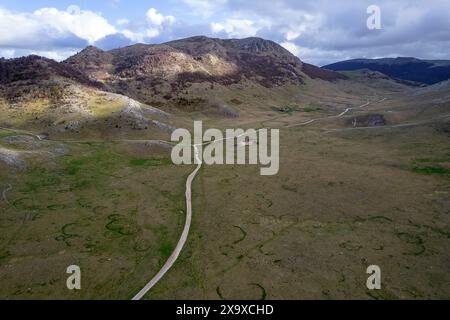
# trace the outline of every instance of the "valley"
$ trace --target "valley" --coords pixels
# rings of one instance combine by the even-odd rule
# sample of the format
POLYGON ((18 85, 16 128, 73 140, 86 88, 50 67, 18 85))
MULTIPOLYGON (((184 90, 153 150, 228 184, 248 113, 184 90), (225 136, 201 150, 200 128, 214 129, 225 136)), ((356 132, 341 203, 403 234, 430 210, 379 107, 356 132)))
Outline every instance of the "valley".
POLYGON ((306 65, 274 43, 252 38, 241 42, 196 37, 157 46, 140 45, 104 52, 91 47, 57 66, 34 57, 31 66, 54 71, 39 81, 22 70, 20 78, 3 77, 0 107, 0 283, 1 299, 133 299, 160 271, 164 272, 139 299, 441 299, 449 297, 450 228, 448 219, 450 204, 450 98, 446 81, 428 86, 418 86, 374 72, 356 71, 337 73, 306 65), (170 157, 173 143, 169 137, 175 128, 191 129, 195 120, 202 120, 204 128, 280 129, 280 164, 278 175, 261 176, 257 165, 174 165, 170 157), (82 291, 69 291, 65 286, 65 268, 74 263, 82 269, 82 291), (383 271, 383 289, 374 291, 366 289, 366 267, 378 264, 383 271))

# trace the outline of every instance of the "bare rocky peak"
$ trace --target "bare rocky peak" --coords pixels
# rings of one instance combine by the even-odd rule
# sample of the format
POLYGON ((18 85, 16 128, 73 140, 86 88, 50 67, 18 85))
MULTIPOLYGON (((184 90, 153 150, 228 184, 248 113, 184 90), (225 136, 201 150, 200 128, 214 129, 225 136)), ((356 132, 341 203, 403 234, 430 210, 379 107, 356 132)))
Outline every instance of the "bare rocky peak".
POLYGON ((288 56, 292 54, 287 50, 278 44, 272 41, 260 38, 254 37, 242 39, 233 39, 229 40, 236 48, 250 52, 257 53, 269 52, 272 53, 280 53, 288 56))
POLYGON ((224 86, 238 85, 258 85, 270 88, 288 84, 297 85, 303 85, 306 78, 320 79, 328 81, 332 81, 344 77, 332 71, 324 71, 314 66, 305 64, 300 59, 278 44, 272 41, 254 37, 242 39, 221 39, 202 36, 197 36, 158 44, 137 44, 104 52, 96 47, 89 47, 63 62, 74 67, 91 78, 102 82, 112 91, 126 95, 143 102, 166 101, 173 99, 193 85, 212 87, 216 84, 224 86))
POLYGON ((93 80, 102 81, 109 77, 109 74, 114 71, 113 65, 113 61, 114 57, 111 53, 106 52, 96 47, 92 46, 89 46, 77 54, 67 59, 63 64, 69 65, 74 68, 78 70, 88 77, 93 80))
POLYGON ((85 72, 94 77, 100 73, 109 73, 110 78, 116 80, 140 77, 161 79, 178 84, 188 82, 214 82, 224 84, 237 83, 244 79, 250 80, 268 87, 275 86, 290 82, 298 84, 303 83, 302 62, 288 51, 274 42, 258 38, 234 39, 218 39, 199 36, 169 42, 157 45, 138 44, 105 52, 95 48, 89 47, 73 57, 69 58, 66 62, 77 66, 81 72, 85 72), (98 60, 106 62, 101 64, 98 60))
MULTIPOLYGON (((36 83, 42 80, 61 79, 78 83, 83 85, 96 86, 108 91, 122 94, 145 103, 175 101, 181 92, 186 93, 191 86, 213 89, 215 85, 228 86, 234 85, 245 86, 262 86, 270 88, 288 84, 303 85, 308 77, 332 81, 340 77, 335 72, 321 70, 317 67, 305 64, 297 57, 275 42, 254 37, 242 39, 221 39, 199 36, 167 42, 162 44, 137 44, 108 51, 104 51, 93 46, 88 47, 61 63, 36 56, 10 60, 0 59, 0 83, 9 83, 24 79, 36 83)), ((20 91, 14 90, 14 96, 20 91)))

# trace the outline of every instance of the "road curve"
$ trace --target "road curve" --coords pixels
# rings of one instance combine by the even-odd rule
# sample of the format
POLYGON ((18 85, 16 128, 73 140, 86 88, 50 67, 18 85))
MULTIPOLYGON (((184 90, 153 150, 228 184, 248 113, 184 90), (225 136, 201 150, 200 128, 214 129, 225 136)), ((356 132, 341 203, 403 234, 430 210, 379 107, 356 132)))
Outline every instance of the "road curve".
POLYGON ((199 156, 199 151, 196 145, 193 145, 195 154, 195 157, 197 161, 197 166, 193 172, 188 176, 186 183, 186 217, 184 229, 178 242, 178 243, 173 252, 162 268, 160 270, 145 286, 139 293, 134 296, 132 300, 140 300, 169 270, 173 265, 177 259, 187 240, 190 228, 192 217, 191 189, 192 183, 202 165, 202 162, 199 156))
MULTIPOLYGON (((217 140, 210 142, 195 144, 191 145, 194 149, 195 154, 195 158, 197 162, 197 166, 193 172, 188 176, 186 183, 186 219, 184 229, 178 243, 173 252, 169 258, 160 270, 145 286, 142 290, 131 299, 134 300, 138 300, 142 299, 149 290, 159 282, 162 278, 169 270, 173 265, 177 259, 187 240, 190 228, 192 217, 192 207, 191 196, 192 194, 191 189, 192 183, 202 165, 202 161, 199 156, 198 146, 200 146, 225 140, 238 138, 239 137, 245 135, 245 133, 242 134, 217 140)), ((263 129, 259 129, 258 132, 263 129)))
POLYGON ((382 129, 386 129, 399 128, 405 127, 416 126, 435 122, 443 119, 450 118, 450 114, 446 114, 441 116, 421 121, 411 122, 407 123, 403 123, 392 125, 377 126, 369 127, 353 127, 349 128, 333 129, 328 130, 323 133, 325 134, 336 132, 350 131, 359 130, 382 129))
POLYGON ((8 201, 6 196, 7 192, 11 191, 12 189, 12 188, 11 184, 7 184, 6 187, 2 193, 2 197, 4 201, 5 202, 9 205, 10 205, 9 201, 8 201))
MULTIPOLYGON (((196 169, 188 176, 186 183, 186 219, 184 229, 177 245, 172 254, 160 270, 145 286, 139 293, 134 296, 132 300, 140 300, 153 286, 157 284, 173 265, 177 259, 187 240, 190 228, 192 217, 191 188, 192 182, 196 176, 202 165, 202 161, 199 157, 199 151, 197 146, 205 145, 211 143, 211 142, 206 142, 192 145, 194 148, 197 165, 196 169)), ((368 102, 357 107, 349 108, 345 109, 343 112, 336 116, 312 119, 308 121, 301 123, 285 127, 286 128, 297 126, 306 125, 319 120, 334 117, 339 118, 345 115, 349 111, 356 108, 364 108, 372 103, 368 102)), ((230 137, 212 141, 213 143, 224 140, 230 139, 230 137)), ((232 139, 245 135, 245 133, 240 135, 231 137, 232 139)), ((385 98, 376 102, 380 102, 387 100, 385 98)), ((257 132, 258 132, 263 129, 258 129, 257 132)))
POLYGON ((363 108, 373 103, 378 103, 382 102, 386 100, 386 98, 381 99, 381 100, 373 102, 366 102, 366 103, 356 107, 351 107, 347 108, 342 112, 339 114, 335 116, 331 116, 319 118, 312 119, 305 122, 303 122, 286 126, 285 128, 290 128, 294 127, 307 125, 316 121, 333 118, 340 118, 350 111, 357 108, 363 108))
POLYGON ((14 129, 3 127, 0 126, 0 129, 11 132, 18 133, 25 135, 31 136, 41 141, 42 140, 41 136, 35 134, 29 131, 24 130, 14 129))
MULTIPOLYGON (((186 216, 185 225, 182 233, 177 245, 171 255, 160 270, 131 300, 139 300, 143 298, 153 286, 157 284, 162 277, 167 273, 176 261, 180 254, 187 240, 192 219, 192 201, 191 203, 192 194, 191 189, 192 183, 196 176, 202 165, 202 161, 199 156, 199 152, 197 145, 193 145, 197 166, 194 170, 188 177, 186 183, 186 191, 185 195, 186 199, 186 216)), ((284 127, 288 128, 305 125, 312 123, 319 120, 336 117, 339 118, 345 115, 349 111, 356 108, 348 108, 343 111, 343 112, 336 116, 312 119, 304 122, 284 127)), ((40 136, 23 130, 17 130, 0 127, 0 129, 26 134, 34 137, 39 140, 43 140, 40 136)), ((2 194, 4 201, 8 203, 5 194, 13 188, 9 184, 2 194)), ((368 106, 372 102, 368 102, 357 107, 358 108, 362 108, 368 106)), ((213 143, 218 141, 230 139, 231 138, 222 138, 224 139, 214 140, 213 143)), ((246 133, 232 137, 233 139, 245 134, 246 133)), ((200 143, 199 145, 209 144, 210 142, 200 143)), ((384 98, 376 102, 381 102, 387 99, 384 98)), ((260 129, 256 131, 263 130, 260 129)))

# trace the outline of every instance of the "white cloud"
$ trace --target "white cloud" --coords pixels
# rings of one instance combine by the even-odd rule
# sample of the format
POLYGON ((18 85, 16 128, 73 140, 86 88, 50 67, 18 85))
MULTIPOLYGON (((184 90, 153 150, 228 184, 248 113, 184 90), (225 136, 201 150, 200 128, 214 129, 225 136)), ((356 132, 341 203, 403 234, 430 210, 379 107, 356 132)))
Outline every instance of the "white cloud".
POLYGON ((157 37, 160 33, 160 31, 156 28, 150 28, 146 30, 146 34, 145 35, 146 37, 151 38, 157 37))
POLYGON ((54 8, 44 8, 37 10, 32 13, 14 13, 4 9, 0 9, 0 47, 27 47, 39 46, 40 44, 47 45, 59 42, 63 39, 74 38, 78 38, 93 43, 107 35, 115 33, 116 29, 104 18, 100 15, 91 11, 83 10, 76 6, 70 6, 65 12, 54 8))
POLYGON ((317 48, 313 48, 305 47, 298 45, 293 42, 286 41, 279 44, 282 46, 293 54, 300 58, 302 61, 316 65, 322 66, 336 61, 341 61, 350 59, 351 57, 348 52, 335 50, 324 50, 317 48))
POLYGON ((301 48, 294 43, 290 42, 285 42, 281 43, 281 47, 282 46, 293 54, 297 56, 300 56, 301 48))
POLYGON ((0 57, 8 58, 12 58, 15 57, 15 50, 11 49, 0 49, 0 57))
POLYGON ((427 58, 450 59, 450 20, 448 16, 450 0, 399 0, 394 2, 389 0, 376 0, 382 11, 382 30, 374 31, 368 30, 366 26, 367 13, 366 9, 371 0, 362 0, 357 2, 320 0, 260 0, 256 1, 240 0, 174 0, 173 12, 180 12, 187 20, 162 13, 153 8, 143 11, 140 18, 124 16, 110 24, 101 14, 71 6, 66 10, 43 8, 30 13, 19 13, 0 8, 0 55, 7 57, 21 55, 29 51, 44 52, 56 51, 58 56, 62 56, 70 50, 79 49, 89 44, 100 44, 109 49, 137 42, 158 43, 178 38, 201 35, 229 38, 237 38, 257 36, 281 43, 289 50, 298 54, 301 59, 312 63, 321 64, 348 58, 397 55, 427 58))
POLYGON ((262 20, 256 22, 251 20, 245 19, 226 19, 223 23, 219 23, 211 22, 211 29, 213 33, 226 33, 228 37, 246 37, 255 36, 259 30, 266 27, 270 28, 271 25, 270 22, 262 20))
POLYGON ((118 19, 116 23, 118 26, 122 26, 127 25, 129 24, 129 20, 128 19, 124 19, 125 18, 121 19, 118 19))
POLYGON ((164 25, 165 24, 173 24, 175 21, 175 17, 171 16, 172 15, 165 16, 160 13, 159 14, 155 8, 151 8, 147 11, 146 16, 149 22, 152 26, 157 26, 159 27, 164 25))
POLYGON ((49 58, 57 61, 61 61, 66 59, 71 56, 75 55, 78 52, 75 50, 55 50, 51 51, 31 51, 26 53, 26 55, 31 54, 37 55, 49 58))
POLYGON ((77 53, 77 50, 67 50, 63 49, 47 50, 39 50, 17 49, 0 49, 0 57, 8 58, 14 58, 26 56, 31 55, 37 55, 60 61, 64 60, 73 55, 77 53))
POLYGON ((283 26, 281 30, 284 36, 287 41, 291 41, 296 39, 306 32, 310 32, 319 28, 323 24, 324 18, 321 14, 310 14, 303 12, 297 12, 293 19, 287 19, 288 22, 294 20, 294 23, 289 23, 283 26))
MULTIPOLYGON (((154 8, 150 8, 146 13, 146 22, 144 26, 139 26, 136 30, 125 29, 118 31, 131 40, 135 42, 145 42, 145 39, 153 38, 159 36, 161 32, 170 27, 176 22, 176 17, 169 15, 166 16, 160 13, 154 8)), ((122 26, 126 26, 130 27, 130 22, 125 19, 121 19, 118 25, 122 26)))
POLYGON ((144 36, 142 33, 138 32, 134 32, 130 30, 126 29, 120 31, 124 36, 134 42, 137 42, 142 43, 146 40, 144 40, 144 36))
POLYGON ((227 4, 227 0, 183 0, 187 5, 191 7, 193 11, 192 12, 193 14, 198 16, 202 16, 205 18, 207 18, 211 16, 222 9, 223 5, 227 4))
POLYGON ((86 40, 91 44, 107 35, 115 33, 116 29, 108 23, 108 21, 100 15, 91 11, 80 10, 80 8, 76 6, 70 6, 67 11, 60 11, 54 8, 46 8, 40 9, 34 12, 33 15, 40 20, 45 22, 46 25, 62 32, 70 32, 82 39, 86 40))

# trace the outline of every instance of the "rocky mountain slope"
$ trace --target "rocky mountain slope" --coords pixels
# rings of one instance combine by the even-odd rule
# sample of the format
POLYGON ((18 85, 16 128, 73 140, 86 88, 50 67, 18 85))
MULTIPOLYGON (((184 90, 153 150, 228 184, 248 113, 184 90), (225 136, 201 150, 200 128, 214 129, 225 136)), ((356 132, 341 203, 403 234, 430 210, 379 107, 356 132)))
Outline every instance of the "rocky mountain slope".
POLYGON ((450 79, 450 61, 446 60, 422 60, 414 58, 404 57, 400 57, 398 58, 366 59, 356 59, 339 62, 327 65, 322 68, 326 70, 341 71, 349 71, 363 69, 367 69, 380 72, 392 77, 405 80, 413 81, 426 84, 432 84, 450 79))
POLYGON ((258 38, 234 39, 225 40, 198 36, 155 45, 138 44, 106 52, 94 47, 89 47, 63 62, 74 67, 91 78, 105 83, 112 91, 119 92, 144 102, 151 103, 179 99, 179 93, 199 84, 207 84, 212 88, 216 85, 230 86, 234 84, 242 84, 246 83, 271 88, 287 84, 302 85, 306 78, 317 78, 330 81, 346 78, 343 75, 302 63, 301 60, 279 45, 274 42, 258 38))
POLYGON ((63 64, 50 59, 33 55, 16 59, 0 59, 0 94, 3 98, 13 102, 17 102, 30 98, 46 98, 57 99, 68 85, 75 84, 101 89, 104 86, 100 83, 91 79, 83 73, 69 65, 63 64))
POLYGON ((53 134, 78 133, 84 129, 88 129, 99 132, 103 130, 108 131, 115 129, 151 129, 167 131, 173 130, 173 126, 163 123, 161 119, 166 119, 168 115, 156 109, 144 106, 128 97, 107 91, 103 84, 68 64, 59 63, 53 60, 37 56, 31 56, 15 59, 0 59, 0 127, 24 128, 49 132, 53 134))

